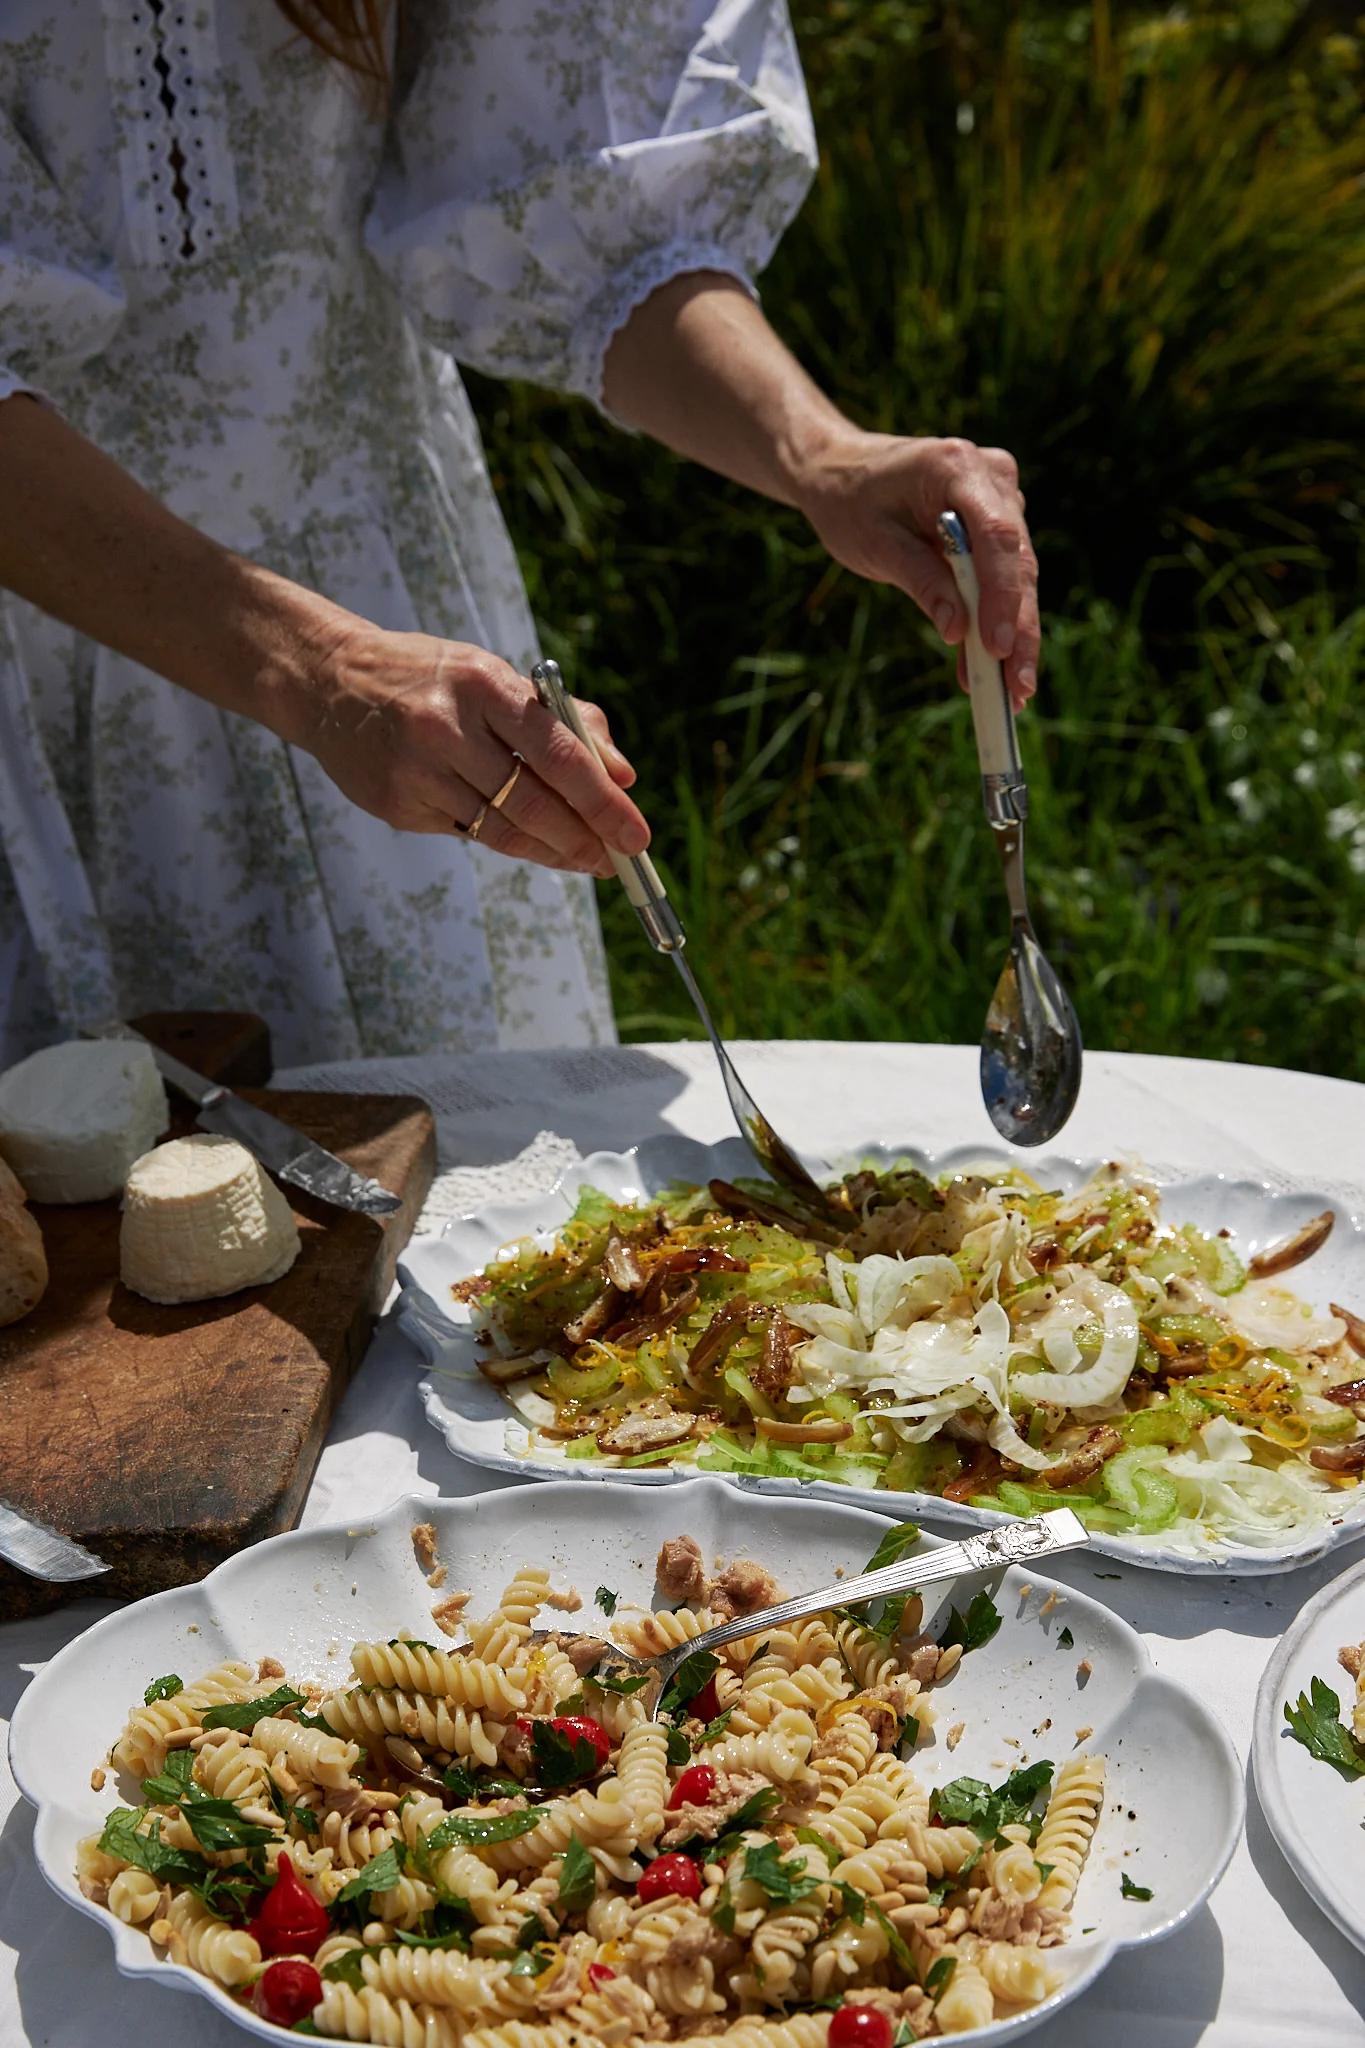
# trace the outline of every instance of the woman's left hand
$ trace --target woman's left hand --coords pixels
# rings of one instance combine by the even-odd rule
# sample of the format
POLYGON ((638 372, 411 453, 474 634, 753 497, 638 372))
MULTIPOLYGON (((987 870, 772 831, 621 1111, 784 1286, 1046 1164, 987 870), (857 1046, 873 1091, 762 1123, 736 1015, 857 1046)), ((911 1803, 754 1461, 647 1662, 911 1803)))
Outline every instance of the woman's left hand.
POLYGON ((1021 709, 1036 689, 1040 634, 1037 588, 1038 564, 1030 541, 1016 463, 1008 452, 953 438, 899 437, 863 432, 851 426, 822 443, 802 465, 796 501, 833 557, 860 575, 901 588, 932 619, 948 645, 961 645, 967 618, 937 535, 936 521, 944 510, 957 510, 968 527, 981 588, 980 621, 985 646, 1001 660, 1014 708, 1021 709))

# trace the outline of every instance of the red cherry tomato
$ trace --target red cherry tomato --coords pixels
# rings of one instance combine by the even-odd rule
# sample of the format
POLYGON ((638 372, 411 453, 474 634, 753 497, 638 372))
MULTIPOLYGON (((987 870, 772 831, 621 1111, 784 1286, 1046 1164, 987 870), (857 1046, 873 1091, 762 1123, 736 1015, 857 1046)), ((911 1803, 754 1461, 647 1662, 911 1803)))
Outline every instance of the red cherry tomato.
POLYGON ((587 1976, 592 1984, 600 1984, 614 1980, 616 1973, 611 1967, 601 1963, 593 1963, 588 1966, 587 1976))
POLYGON ((589 1716, 555 1717, 550 1723, 551 1728, 572 1741, 589 1744, 595 1753, 595 1762, 590 1768, 594 1770, 601 1769, 610 1759, 611 1741, 602 1725, 589 1716))
POLYGON ((252 2003, 259 2014, 278 2025, 289 2028, 309 2016, 324 1995, 321 1977, 312 1964, 294 1958, 271 1963, 256 1983, 252 2003))
POLYGON ((327 1912, 295 1875, 289 1857, 283 1853, 278 1858, 276 1880, 248 1928, 264 1955, 312 1954, 328 1934, 330 1925, 327 1912))
POLYGON ((693 1900, 699 1898, 703 1887, 701 1872, 693 1859, 680 1853, 671 1853, 659 1857, 647 1866, 637 1883, 637 1896, 644 1903, 671 1895, 693 1900))
POLYGON ((869 2005, 845 2004, 836 2011, 831 2019, 828 2034, 828 2048, 892 2048, 894 2033, 891 2018, 881 2008, 869 2005))
POLYGON ((688 1703, 688 1713, 706 1721, 714 1720, 721 1711, 718 1694, 716 1677, 714 1674, 702 1688, 688 1703))
POLYGON ((707 1764, 690 1766, 679 1777, 667 1803, 670 1811, 687 1804, 704 1805, 710 1798, 715 1789, 717 1781, 716 1771, 707 1764))

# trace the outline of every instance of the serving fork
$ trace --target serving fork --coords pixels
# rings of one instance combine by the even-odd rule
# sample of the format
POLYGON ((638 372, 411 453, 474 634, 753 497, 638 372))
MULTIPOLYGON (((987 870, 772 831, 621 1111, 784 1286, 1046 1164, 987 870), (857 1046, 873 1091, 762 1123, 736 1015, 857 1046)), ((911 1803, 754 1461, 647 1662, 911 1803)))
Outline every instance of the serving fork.
MULTIPOLYGON (((585 1635, 577 1639, 601 1651, 595 1669, 643 1681, 630 1690, 645 1696, 648 1720, 657 1720, 668 1688, 684 1662, 743 1637, 767 1633, 809 1616, 887 1598, 972 1573, 996 1570, 1085 1545, 1090 1536, 1076 1512, 1061 1507, 1032 1518, 981 1531, 910 1558, 780 1602, 720 1624, 652 1657, 640 1657, 600 1638, 585 1635)), ((408 1777, 444 1790, 442 1778, 424 1768, 418 1752, 401 1739, 389 1738, 388 1749, 408 1777)), ((530 1644, 562 1645, 565 1631, 536 1630, 529 1637, 530 1644)), ((542 1789, 528 1783, 522 1788, 532 1793, 542 1789)), ((473 1654, 467 1645, 452 1654, 473 1654)))
MULTIPOLYGON (((686 957, 687 937, 649 855, 628 857, 612 852, 610 859, 651 945, 674 964, 713 1048, 735 1121, 755 1160, 771 1178, 794 1194, 804 1207, 822 1219, 847 1227, 849 1216, 770 1124, 737 1072, 686 957)), ((557 663, 549 659, 536 664, 530 673, 541 703, 589 748, 600 762, 602 755, 565 686, 557 663)), ((817 1172, 829 1172, 816 1161, 817 1172)))

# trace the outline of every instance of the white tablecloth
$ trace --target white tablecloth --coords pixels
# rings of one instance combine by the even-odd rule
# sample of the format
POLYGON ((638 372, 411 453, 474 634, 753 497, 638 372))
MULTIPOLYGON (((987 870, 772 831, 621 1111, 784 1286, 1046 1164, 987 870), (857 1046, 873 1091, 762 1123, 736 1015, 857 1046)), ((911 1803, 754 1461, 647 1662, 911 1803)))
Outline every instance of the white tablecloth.
MULTIPOLYGON (((1248 1834, 1210 1905, 1168 1943, 1120 1958, 1081 2002, 1035 2037, 1050 2048, 1196 2048, 1329 2048, 1365 2040, 1365 1961, 1317 1911, 1280 1857, 1250 1792, 1248 1834)), ((437 1109, 443 1170, 428 1214, 545 1186, 572 1150, 618 1149, 660 1128, 714 1140, 732 1127, 708 1050, 686 1045, 576 1054, 376 1061, 280 1076, 292 1085, 421 1092, 437 1109)), ((1316 1077, 1193 1061, 1091 1054, 1081 1103, 1058 1148, 1081 1159, 1119 1153, 1161 1165, 1312 1185, 1359 1211, 1353 1185, 1365 1181, 1365 1088, 1316 1077)), ((243 2036, 207 2007, 116 1978, 108 1938, 49 1892, 32 1862, 30 1814, 0 1763, 0 2048, 140 2048, 153 2039, 193 2048, 233 2048, 243 2036)), ((937 1148, 992 1138, 976 1089, 975 1054, 962 1048, 781 1043, 736 1047, 740 1068, 771 1120, 812 1154, 880 1138, 937 1148)), ((1055 1575, 1103 1596, 1145 1633, 1158 1666, 1197 1690, 1219 1715, 1245 1759, 1256 1685, 1273 1643, 1303 1602, 1343 1566, 1338 1561, 1280 1577, 1223 1584, 1126 1569, 1118 1582, 1093 1583, 1094 1565, 1062 1558, 1055 1575)), ((396 1332, 383 1326, 338 1413, 304 1511, 305 1523, 355 1519, 405 1493, 458 1495, 483 1487, 489 1477, 461 1466, 421 1417, 413 1358, 396 1332)), ((7 1719, 29 1675, 109 1605, 87 1600, 43 1619, 0 1627, 0 1719, 7 1719)), ((72 1772, 84 1775, 92 1759, 72 1757, 72 1772)))

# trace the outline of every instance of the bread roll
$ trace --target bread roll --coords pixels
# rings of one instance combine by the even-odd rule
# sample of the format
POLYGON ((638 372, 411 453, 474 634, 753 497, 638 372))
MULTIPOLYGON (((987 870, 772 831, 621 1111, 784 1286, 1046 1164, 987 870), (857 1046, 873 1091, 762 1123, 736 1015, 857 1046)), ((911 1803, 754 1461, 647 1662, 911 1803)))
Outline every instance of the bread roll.
POLYGON ((26 1207, 23 1187, 4 1161, 0 1159, 0 1326, 11 1324, 28 1314, 42 1298, 48 1282, 48 1269, 40 1227, 26 1207))

